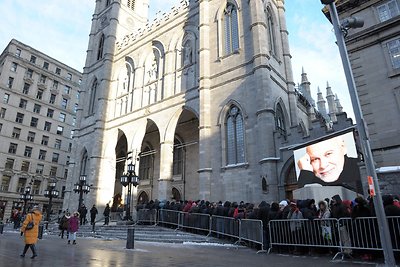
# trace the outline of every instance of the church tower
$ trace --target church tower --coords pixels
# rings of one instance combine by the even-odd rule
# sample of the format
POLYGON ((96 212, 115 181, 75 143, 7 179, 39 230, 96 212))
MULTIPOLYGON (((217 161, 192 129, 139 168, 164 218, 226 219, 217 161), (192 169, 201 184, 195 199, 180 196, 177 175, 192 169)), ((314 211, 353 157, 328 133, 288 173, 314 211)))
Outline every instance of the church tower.
POLYGON ((107 158, 104 152, 104 130, 107 119, 107 109, 110 99, 110 89, 116 41, 122 39, 125 35, 135 32, 144 27, 148 21, 149 0, 96 0, 95 9, 93 14, 86 59, 81 87, 79 94, 79 105, 77 109, 77 129, 73 132, 74 146, 74 155, 70 163, 73 167, 69 175, 66 186, 66 195, 63 206, 72 210, 77 208, 77 202, 72 189, 80 177, 84 175, 87 179, 86 183, 91 186, 91 191, 85 199, 86 206, 93 204, 104 206, 103 200, 112 199, 114 188, 109 188, 109 182, 105 178, 114 180, 115 159, 107 158))

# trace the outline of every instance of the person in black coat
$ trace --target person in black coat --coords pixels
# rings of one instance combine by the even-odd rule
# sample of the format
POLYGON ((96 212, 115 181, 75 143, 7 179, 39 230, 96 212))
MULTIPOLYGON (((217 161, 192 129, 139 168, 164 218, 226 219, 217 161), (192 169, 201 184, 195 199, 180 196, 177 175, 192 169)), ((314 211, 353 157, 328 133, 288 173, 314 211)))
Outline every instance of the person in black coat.
POLYGON ((94 204, 90 210, 91 224, 92 226, 95 222, 96 217, 98 213, 98 211, 95 205, 94 204))

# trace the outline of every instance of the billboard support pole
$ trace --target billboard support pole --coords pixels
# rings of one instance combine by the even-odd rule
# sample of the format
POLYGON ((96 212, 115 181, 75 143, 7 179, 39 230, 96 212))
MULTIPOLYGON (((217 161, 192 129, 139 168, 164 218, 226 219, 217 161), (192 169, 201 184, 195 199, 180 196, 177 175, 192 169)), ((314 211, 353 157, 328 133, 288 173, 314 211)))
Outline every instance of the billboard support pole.
POLYGON ((384 210, 383 203, 378 181, 372 154, 370 146, 369 137, 367 133, 367 127, 364 119, 362 113, 358 96, 356 92, 356 87, 345 43, 343 32, 342 33, 343 28, 339 21, 339 18, 334 0, 321 0, 322 3, 328 5, 337 42, 339 49, 342 62, 351 99, 356 121, 357 127, 360 137, 361 146, 364 154, 364 160, 366 167, 367 175, 372 177, 376 196, 373 198, 376 216, 377 218, 381 242, 384 254, 385 264, 387 266, 396 266, 390 234, 384 210))

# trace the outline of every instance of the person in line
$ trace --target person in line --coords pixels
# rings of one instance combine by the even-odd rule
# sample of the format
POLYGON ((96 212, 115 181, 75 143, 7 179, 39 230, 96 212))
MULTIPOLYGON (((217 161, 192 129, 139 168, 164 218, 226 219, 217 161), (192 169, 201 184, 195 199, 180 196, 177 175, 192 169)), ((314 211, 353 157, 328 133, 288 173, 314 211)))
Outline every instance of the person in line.
POLYGON ((87 210, 86 206, 83 204, 82 204, 78 211, 80 215, 80 225, 85 225, 87 220, 86 221, 87 210))
POLYGON ((68 243, 69 245, 71 240, 72 241, 74 242, 72 244, 76 245, 76 234, 79 228, 79 216, 80 216, 79 212, 74 212, 73 216, 70 217, 68 221, 68 229, 69 235, 68 239, 68 243))
POLYGON ((343 137, 339 136, 313 144, 306 147, 306 154, 299 159, 297 163, 300 170, 298 185, 300 188, 307 184, 317 183, 324 186, 329 185, 337 185, 346 186, 355 191, 359 191, 360 177, 357 158, 351 158, 347 156, 347 150, 343 137))
POLYGON ((98 213, 98 211, 95 205, 94 204, 90 210, 91 225, 94 225, 95 223, 96 217, 98 213))
POLYGON ((59 225, 60 232, 59 237, 60 235, 63 240, 64 236, 64 232, 66 231, 67 239, 69 235, 68 228, 68 221, 70 217, 70 213, 65 211, 64 210, 64 214, 60 220, 59 225))
POLYGON ((110 211, 111 211, 108 203, 107 202, 105 209, 103 213, 105 221, 103 225, 108 225, 109 223, 110 211))
POLYGON ((39 230, 39 224, 42 218, 42 214, 39 209, 38 206, 34 206, 32 210, 32 212, 28 213, 26 217, 20 230, 21 234, 21 236, 24 235, 25 246, 21 255, 19 256, 24 257, 26 253, 29 248, 30 248, 32 252, 31 260, 38 256, 35 244, 37 243, 39 230), (33 226, 30 230, 27 226, 31 223, 32 224, 33 222, 33 226))

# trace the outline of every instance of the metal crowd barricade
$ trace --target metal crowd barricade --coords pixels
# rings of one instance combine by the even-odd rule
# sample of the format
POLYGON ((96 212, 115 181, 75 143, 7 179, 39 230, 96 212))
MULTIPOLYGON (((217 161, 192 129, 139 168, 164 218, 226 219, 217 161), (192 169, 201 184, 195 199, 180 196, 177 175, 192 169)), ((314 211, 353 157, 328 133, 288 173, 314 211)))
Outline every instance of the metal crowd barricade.
POLYGON ((338 227, 338 220, 333 218, 331 219, 327 219, 321 220, 317 219, 313 220, 302 219, 292 220, 287 219, 285 220, 271 220, 269 223, 269 241, 270 247, 268 251, 269 254, 273 247, 285 246, 306 247, 326 247, 337 248, 341 251, 341 247, 340 236, 337 231, 338 227))
POLYGON ((158 224, 157 223, 157 210, 155 209, 141 209, 137 211, 137 217, 136 224, 142 223, 146 223, 154 225, 158 224))
POLYGON ((236 238, 240 240, 239 235, 240 221, 235 219, 231 217, 217 216, 213 215, 211 218, 210 229, 211 233, 215 233, 218 239, 219 237, 226 236, 236 238))
POLYGON ((180 221, 179 223, 180 216, 180 212, 178 211, 161 209, 159 210, 158 219, 158 223, 171 226, 176 226, 176 230, 179 229, 180 221))
POLYGON ((211 216, 208 214, 194 213, 180 212, 180 221, 179 219, 180 225, 178 225, 182 228, 191 229, 207 232, 209 236, 210 232, 210 224, 211 216))
POLYGON ((261 246, 261 250, 257 253, 265 251, 264 250, 264 241, 263 224, 261 220, 243 219, 241 219, 239 225, 239 240, 242 241, 246 241, 258 244, 262 245, 261 246))

